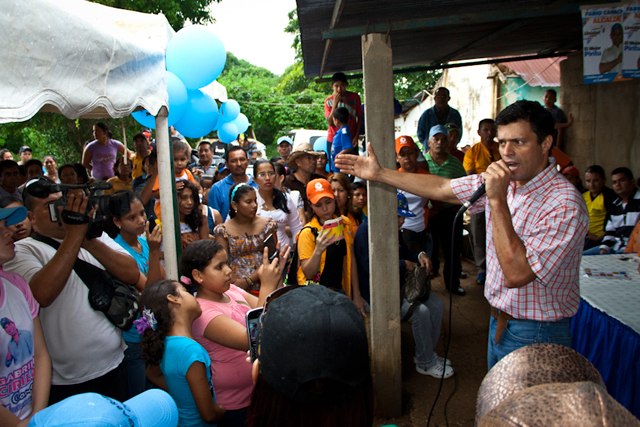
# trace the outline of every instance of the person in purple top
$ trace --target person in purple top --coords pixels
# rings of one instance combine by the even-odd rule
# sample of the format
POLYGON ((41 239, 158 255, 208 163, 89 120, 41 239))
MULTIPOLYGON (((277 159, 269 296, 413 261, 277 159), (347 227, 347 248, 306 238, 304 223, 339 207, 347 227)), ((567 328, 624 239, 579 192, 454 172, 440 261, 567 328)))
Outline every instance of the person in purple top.
POLYGON ((113 166, 115 162, 118 152, 125 156, 125 146, 120 142, 109 137, 110 133, 108 127, 105 123, 99 122, 93 126, 93 132, 95 139, 87 145, 83 153, 82 160, 82 164, 87 170, 91 176, 97 180, 106 180, 114 176, 113 166))

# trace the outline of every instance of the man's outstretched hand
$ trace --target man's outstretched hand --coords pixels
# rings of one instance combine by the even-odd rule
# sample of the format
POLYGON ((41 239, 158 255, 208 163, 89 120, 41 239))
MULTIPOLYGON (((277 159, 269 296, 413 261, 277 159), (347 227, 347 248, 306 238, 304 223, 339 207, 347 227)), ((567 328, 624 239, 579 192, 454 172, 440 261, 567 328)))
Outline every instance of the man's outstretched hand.
POLYGON ((373 150, 370 141, 367 144, 367 149, 369 156, 365 157, 351 154, 339 154, 336 156, 335 165, 339 168, 342 173, 356 176, 369 181, 377 181, 380 173, 382 169, 373 150))

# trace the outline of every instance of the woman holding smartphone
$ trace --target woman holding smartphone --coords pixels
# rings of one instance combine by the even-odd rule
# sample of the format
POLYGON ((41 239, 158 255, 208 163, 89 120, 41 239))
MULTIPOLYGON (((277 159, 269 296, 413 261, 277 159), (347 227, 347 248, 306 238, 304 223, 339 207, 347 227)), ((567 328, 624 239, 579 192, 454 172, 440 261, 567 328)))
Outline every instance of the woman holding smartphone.
POLYGON ((297 248, 299 260, 298 279, 299 284, 318 284, 345 294, 352 299, 361 314, 365 316, 365 302, 360 293, 355 259, 353 249, 354 235, 350 221, 345 216, 341 216, 336 204, 331 186, 326 179, 314 179, 307 184, 306 191, 313 212, 310 220, 298 235, 297 248), (333 222, 334 218, 342 221, 333 222))

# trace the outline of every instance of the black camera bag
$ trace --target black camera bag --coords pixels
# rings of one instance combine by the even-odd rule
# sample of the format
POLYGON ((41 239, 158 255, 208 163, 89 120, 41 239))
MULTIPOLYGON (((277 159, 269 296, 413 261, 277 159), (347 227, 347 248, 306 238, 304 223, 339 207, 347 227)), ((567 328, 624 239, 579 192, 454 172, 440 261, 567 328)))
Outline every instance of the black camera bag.
MULTIPOLYGON (((90 305, 94 310, 102 312, 111 323, 122 330, 129 330, 137 316, 139 306, 138 301, 139 296, 135 288, 125 284, 114 278, 106 271, 78 258, 75 263, 73 269, 90 291, 88 297, 90 305)), ((55 240, 36 233, 32 237, 37 240, 47 244, 57 250, 61 245, 55 240)))

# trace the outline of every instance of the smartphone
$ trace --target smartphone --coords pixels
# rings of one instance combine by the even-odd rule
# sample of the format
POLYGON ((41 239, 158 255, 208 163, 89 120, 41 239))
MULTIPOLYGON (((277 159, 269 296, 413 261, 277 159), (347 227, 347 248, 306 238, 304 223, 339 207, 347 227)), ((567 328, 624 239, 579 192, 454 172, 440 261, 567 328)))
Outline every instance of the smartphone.
POLYGON ((264 247, 268 247, 268 257, 269 261, 272 261, 275 257, 279 255, 279 254, 276 248, 276 242, 274 236, 273 238, 273 233, 266 237, 264 241, 264 247))
POLYGON ((246 314, 246 327, 249 345, 250 357, 252 364, 258 357, 258 346, 257 344, 258 332, 260 325, 259 321, 261 315, 263 311, 262 307, 250 310, 246 314))
POLYGON ((341 240, 345 238, 344 233, 344 222, 341 217, 339 218, 333 219, 326 221, 323 226, 323 230, 328 230, 329 234, 328 235, 334 242, 341 240))

